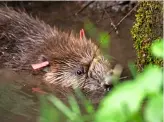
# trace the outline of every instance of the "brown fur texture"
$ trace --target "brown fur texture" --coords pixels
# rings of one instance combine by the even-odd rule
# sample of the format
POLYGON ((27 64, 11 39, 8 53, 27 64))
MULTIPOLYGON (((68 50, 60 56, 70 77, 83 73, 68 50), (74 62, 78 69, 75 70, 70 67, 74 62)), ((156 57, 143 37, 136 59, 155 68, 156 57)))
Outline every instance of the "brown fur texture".
POLYGON ((90 39, 80 39, 78 34, 77 35, 72 32, 69 34, 65 32, 62 32, 55 27, 53 28, 38 19, 28 15, 24 12, 16 11, 10 8, 4 7, 0 7, 0 51, 3 53, 0 55, 0 59, 4 61, 4 66, 17 70, 31 70, 31 64, 42 62, 44 60, 48 60, 50 64, 49 71, 44 74, 43 78, 46 83, 60 85, 63 87, 73 87, 71 86, 87 89, 90 91, 99 89, 104 88, 103 85, 110 81, 104 81, 107 76, 111 77, 111 72, 110 63, 105 60, 99 49, 97 45, 93 43, 90 39))

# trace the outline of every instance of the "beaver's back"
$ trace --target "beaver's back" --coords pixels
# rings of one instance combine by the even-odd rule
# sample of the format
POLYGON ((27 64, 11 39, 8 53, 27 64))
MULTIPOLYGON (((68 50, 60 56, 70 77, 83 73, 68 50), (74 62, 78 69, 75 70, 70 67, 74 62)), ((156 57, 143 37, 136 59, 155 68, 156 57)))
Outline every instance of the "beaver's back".
POLYGON ((92 57, 93 59, 94 52, 97 47, 89 41, 88 42, 84 41, 77 41, 80 40, 80 39, 74 35, 62 32, 54 28, 52 28, 47 24, 44 23, 44 22, 34 18, 31 16, 27 15, 27 13, 19 11, 16 11, 10 8, 5 7, 1 7, 3 8, 0 8, 0 42, 1 46, 0 51, 2 52, 1 56, 1 60, 5 59, 5 65, 6 65, 13 68, 20 69, 28 69, 30 64, 35 63, 39 63, 37 62, 43 54, 45 56, 50 60, 52 60, 56 58, 60 59, 69 57, 68 58, 72 57, 72 59, 77 58, 83 58, 87 60, 91 60, 92 57))
POLYGON ((27 61, 26 57, 30 58, 31 61, 33 59, 28 56, 30 53, 32 54, 36 51, 40 44, 43 43, 44 39, 46 36, 46 35, 51 33, 52 29, 47 25, 43 22, 39 21, 39 20, 29 16, 24 12, 18 11, 14 11, 13 9, 5 7, 1 7, 3 8, 0 8, 0 36, 1 52, 4 54, 1 57, 5 58, 7 62, 9 61, 11 62, 7 64, 14 67, 17 67, 17 63, 20 67, 20 64, 24 65, 27 61))

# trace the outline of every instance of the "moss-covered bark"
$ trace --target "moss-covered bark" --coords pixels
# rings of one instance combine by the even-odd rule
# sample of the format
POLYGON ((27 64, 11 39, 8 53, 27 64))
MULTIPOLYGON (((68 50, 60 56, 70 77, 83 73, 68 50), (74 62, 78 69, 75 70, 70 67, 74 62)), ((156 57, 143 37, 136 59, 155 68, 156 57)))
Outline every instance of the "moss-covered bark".
POLYGON ((163 66, 162 65, 162 60, 156 59, 158 58, 153 57, 150 51, 150 47, 153 41, 155 41, 155 40, 163 37, 163 7, 162 2, 154 1, 145 1, 143 2, 139 2, 139 4, 140 4, 136 14, 136 21, 131 31, 134 42, 134 47, 136 50, 137 54, 137 58, 136 62, 139 72, 140 70, 141 72, 145 65, 152 63, 155 64, 163 66))

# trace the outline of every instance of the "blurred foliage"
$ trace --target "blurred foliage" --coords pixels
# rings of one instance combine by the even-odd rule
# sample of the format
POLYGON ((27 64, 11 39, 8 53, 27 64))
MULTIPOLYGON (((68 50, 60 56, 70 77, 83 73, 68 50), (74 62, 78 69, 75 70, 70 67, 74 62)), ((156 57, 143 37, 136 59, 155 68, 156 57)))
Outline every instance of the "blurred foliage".
MULTIPOLYGON (((151 64, 145 66, 143 71, 139 73, 136 70, 135 66, 132 62, 129 66, 132 73, 134 77, 134 79, 124 82, 115 86, 108 94, 100 103, 97 109, 94 110, 93 106, 84 96, 80 90, 76 89, 75 90, 76 95, 80 98, 80 100, 83 104, 82 108, 87 112, 82 112, 77 101, 73 96, 68 96, 69 101, 69 105, 64 104, 61 100, 56 97, 52 95, 44 96, 44 101, 41 105, 41 112, 40 116, 41 120, 40 122, 162 122, 162 115, 163 117, 162 108, 162 102, 163 104, 162 93, 163 89, 162 88, 163 82, 162 73, 162 69, 159 65, 151 64)), ((164 58, 162 45, 164 42, 164 40, 162 39, 154 42, 150 48, 153 55, 159 58, 164 58)), ((101 32, 100 34, 101 35, 97 34, 103 46, 107 44, 106 41, 109 41, 109 38, 104 38, 105 33, 104 36, 101 32)), ((88 31, 92 36, 96 30, 96 28, 92 25, 94 32, 88 31)), ((85 26, 89 31, 89 27, 91 27, 91 23, 85 26)))
POLYGON ((163 40, 161 39, 160 39, 156 40, 156 41, 152 46, 151 48, 153 49, 151 49, 153 54, 158 58, 160 58, 164 57, 164 52, 163 54, 164 50, 163 45, 164 47, 163 40))
POLYGON ((153 57, 150 48, 151 46, 153 41, 157 41, 163 37, 163 8, 162 1, 140 1, 139 7, 136 14, 136 21, 134 25, 133 26, 131 31, 134 42, 134 48, 136 49, 137 57, 136 63, 138 70, 138 71, 142 71, 144 67, 148 64, 155 64, 161 66, 162 66, 162 59, 156 58, 158 57, 153 57))
POLYGON ((107 32, 101 31, 95 27, 95 26, 90 20, 86 20, 86 22, 84 22, 84 27, 86 31, 91 38, 96 41, 96 42, 99 46, 100 49, 101 47, 102 52, 105 57, 106 58, 110 59, 113 58, 108 55, 109 49, 108 51, 110 44, 110 36, 107 32))
POLYGON ((146 108, 145 110, 144 117, 147 122, 162 122, 163 114, 163 109, 162 111, 163 105, 163 98, 162 96, 164 95, 160 94, 158 94, 156 95, 151 98, 150 99, 145 107, 146 108))
POLYGON ((86 30, 90 37, 94 39, 99 43, 100 47, 100 48, 107 49, 108 49, 110 42, 110 37, 108 33, 103 31, 99 31, 95 26, 93 23, 88 20, 87 19, 84 25, 85 30, 86 30))
MULTIPOLYGON (((161 93, 160 89, 162 85, 162 72, 160 68, 156 66, 149 66, 147 67, 146 67, 143 73, 137 76, 135 80, 133 81, 125 82, 127 83, 117 85, 115 89, 103 100, 96 114, 97 114, 96 118, 96 122, 121 122, 125 122, 129 121, 130 118, 139 112, 143 103, 144 99, 150 96, 154 96, 157 94, 161 93)), ((134 117, 131 121, 133 121, 134 120, 140 122, 137 120, 138 119, 134 117)))
POLYGON ((137 73, 137 69, 136 65, 132 62, 128 62, 130 63, 128 65, 130 70, 133 77, 134 79, 136 77, 137 73))

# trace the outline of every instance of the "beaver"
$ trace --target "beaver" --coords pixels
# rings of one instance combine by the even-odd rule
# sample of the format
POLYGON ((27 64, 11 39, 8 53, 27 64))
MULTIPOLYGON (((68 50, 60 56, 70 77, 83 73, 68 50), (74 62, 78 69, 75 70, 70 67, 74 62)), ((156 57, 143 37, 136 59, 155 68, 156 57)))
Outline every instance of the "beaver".
POLYGON ((43 21, 28 14, 26 12, 7 7, 0 7, 0 53, 1 51, 0 57, 1 61, 3 60, 2 64, 4 67, 11 68, 14 70, 19 71, 25 70, 26 71, 32 71, 31 64, 36 64, 41 63, 47 61, 48 63, 44 68, 48 68, 43 75, 43 81, 48 84, 56 85, 60 85, 63 87, 72 87, 77 88, 86 89, 90 91, 101 89, 105 90, 107 85, 111 82, 112 70, 110 62, 104 57, 102 52, 96 43, 90 39, 86 38, 79 38, 79 34, 77 34, 73 31, 69 32, 60 31, 57 27, 52 27, 43 21))

